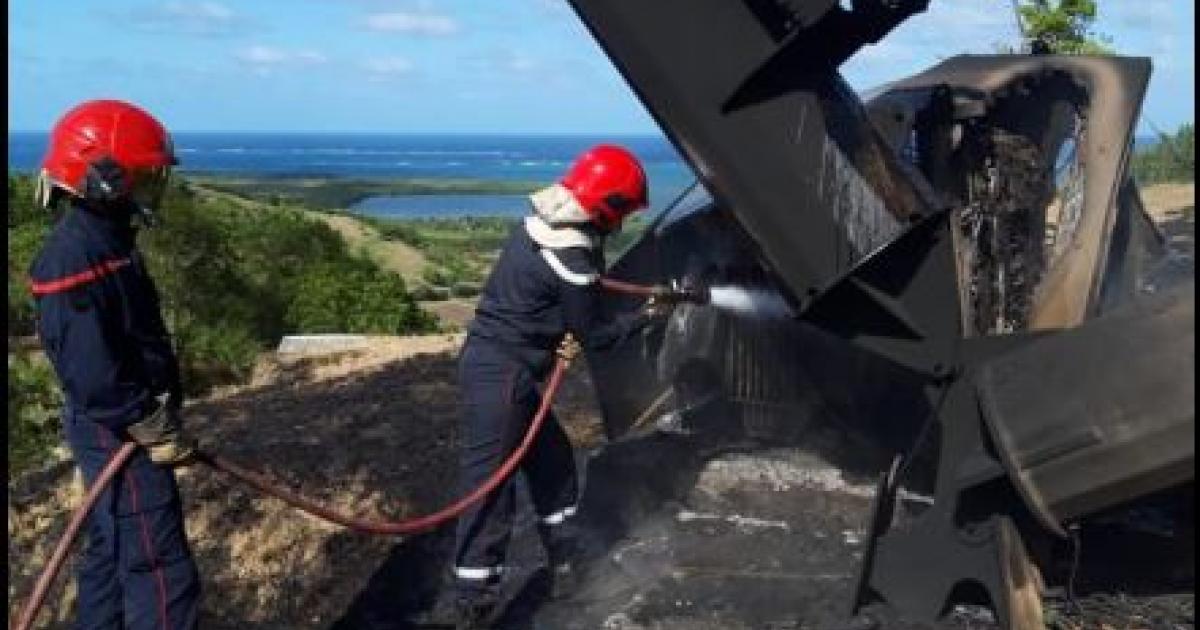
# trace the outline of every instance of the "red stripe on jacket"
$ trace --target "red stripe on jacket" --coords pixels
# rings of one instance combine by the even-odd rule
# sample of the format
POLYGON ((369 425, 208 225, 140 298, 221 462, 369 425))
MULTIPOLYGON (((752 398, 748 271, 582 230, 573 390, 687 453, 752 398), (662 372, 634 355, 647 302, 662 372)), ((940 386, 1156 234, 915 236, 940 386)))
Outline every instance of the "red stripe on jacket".
POLYGON ((30 280, 30 288, 34 296, 40 296, 67 291, 84 284, 95 281, 132 263, 131 258, 127 257, 103 262, 81 272, 57 279, 44 282, 30 280))

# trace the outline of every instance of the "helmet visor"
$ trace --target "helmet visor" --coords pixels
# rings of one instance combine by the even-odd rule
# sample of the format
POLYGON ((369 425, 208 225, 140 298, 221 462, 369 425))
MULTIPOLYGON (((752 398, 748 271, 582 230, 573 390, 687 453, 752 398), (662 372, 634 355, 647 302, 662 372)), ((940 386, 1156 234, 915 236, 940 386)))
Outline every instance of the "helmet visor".
POLYGON ((151 211, 157 211, 165 193, 171 172, 171 166, 160 166, 151 168, 139 169, 132 174, 129 192, 129 196, 138 206, 151 211))

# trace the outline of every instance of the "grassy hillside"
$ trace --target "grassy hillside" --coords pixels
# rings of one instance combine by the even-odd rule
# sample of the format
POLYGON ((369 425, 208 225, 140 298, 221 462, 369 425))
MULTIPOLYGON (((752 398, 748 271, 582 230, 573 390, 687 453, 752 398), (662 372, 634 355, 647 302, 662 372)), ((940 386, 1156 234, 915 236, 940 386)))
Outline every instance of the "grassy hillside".
MULTIPOLYGON (((139 239, 163 298, 165 317, 180 357, 187 389, 193 394, 247 377, 258 354, 287 334, 332 332, 400 334, 435 330, 436 319, 419 308, 403 278, 355 251, 333 229, 296 208, 255 203, 233 203, 229 199, 200 195, 185 179, 172 186, 163 207, 160 226, 144 232, 139 239)), ((57 395, 51 372, 32 354, 18 352, 9 356, 9 416, 10 472, 35 464, 57 437, 57 395)), ((30 177, 9 175, 8 236, 9 340, 34 334, 34 303, 27 289, 27 271, 55 217, 34 207, 30 177)))
MULTIPOLYGON (((425 260, 421 278, 426 288, 420 291, 421 299, 435 299, 452 296, 468 297, 474 294, 485 279, 500 249, 508 237, 509 231, 521 220, 507 217, 478 217, 411 219, 386 219, 358 216, 357 220, 370 225, 381 238, 405 244, 421 252, 425 260)), ((644 217, 636 216, 627 220, 621 232, 609 238, 606 244, 606 253, 610 261, 636 240, 649 223, 644 217)))
POLYGON ((497 217, 477 217, 430 219, 382 219, 358 216, 359 220, 373 227, 381 237, 390 241, 403 243, 420 251, 426 261, 420 275, 425 288, 421 295, 422 299, 436 299, 453 296, 468 297, 477 293, 516 219, 497 217))

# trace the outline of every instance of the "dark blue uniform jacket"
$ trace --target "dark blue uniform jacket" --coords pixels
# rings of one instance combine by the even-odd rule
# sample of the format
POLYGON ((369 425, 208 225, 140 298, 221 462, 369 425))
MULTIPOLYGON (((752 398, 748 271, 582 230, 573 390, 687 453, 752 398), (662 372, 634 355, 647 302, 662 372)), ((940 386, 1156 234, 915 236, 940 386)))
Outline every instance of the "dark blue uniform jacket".
POLYGON ((644 322, 638 314, 609 319, 602 308, 603 290, 594 281, 604 269, 602 250, 576 247, 549 250, 550 259, 519 224, 513 230, 483 289, 469 333, 506 350, 539 377, 543 376, 552 364, 554 351, 565 332, 571 332, 588 354, 607 349, 635 330, 644 322), (560 265, 558 269, 551 263, 556 260, 560 265))
POLYGON ((32 291, 38 303, 38 334, 62 384, 69 409, 116 431, 142 418, 156 406, 155 397, 164 393, 170 394, 170 404, 182 404, 178 363, 160 312, 159 296, 135 245, 136 229, 131 226, 128 216, 107 217, 73 206, 54 228, 30 271, 32 291))

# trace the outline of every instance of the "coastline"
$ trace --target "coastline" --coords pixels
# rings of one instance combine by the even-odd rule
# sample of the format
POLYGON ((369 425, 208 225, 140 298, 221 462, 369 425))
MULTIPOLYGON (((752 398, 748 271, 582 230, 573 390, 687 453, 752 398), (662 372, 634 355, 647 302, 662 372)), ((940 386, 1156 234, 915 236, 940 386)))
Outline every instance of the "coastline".
POLYGON ((539 182, 467 177, 423 177, 419 178, 387 177, 344 178, 339 176, 295 174, 216 173, 209 171, 183 171, 178 172, 183 179, 205 187, 275 205, 283 203, 297 204, 321 210, 345 210, 365 200, 378 197, 453 195, 522 195, 532 192, 541 186, 539 182))

